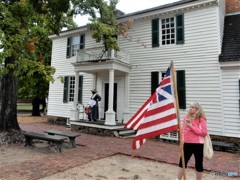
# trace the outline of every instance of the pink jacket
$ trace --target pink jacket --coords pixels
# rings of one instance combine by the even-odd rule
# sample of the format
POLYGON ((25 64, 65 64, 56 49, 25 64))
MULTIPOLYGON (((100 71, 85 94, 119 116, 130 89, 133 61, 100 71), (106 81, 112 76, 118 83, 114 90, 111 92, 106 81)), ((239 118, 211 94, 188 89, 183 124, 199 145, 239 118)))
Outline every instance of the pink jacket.
POLYGON ((186 124, 187 116, 185 116, 184 119, 182 127, 183 141, 185 143, 197 143, 204 144, 204 138, 207 134, 208 130, 207 129, 206 119, 203 118, 197 119, 192 120, 192 128, 188 127, 186 124))

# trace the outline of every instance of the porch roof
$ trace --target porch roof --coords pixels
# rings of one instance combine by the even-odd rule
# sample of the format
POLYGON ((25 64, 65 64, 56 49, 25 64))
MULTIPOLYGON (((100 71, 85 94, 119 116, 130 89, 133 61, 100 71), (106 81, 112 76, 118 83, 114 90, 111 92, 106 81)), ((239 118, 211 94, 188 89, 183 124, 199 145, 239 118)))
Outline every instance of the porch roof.
POLYGON ((111 69, 117 70, 116 71, 116 73, 129 73, 131 69, 131 65, 129 64, 116 59, 101 59, 99 60, 90 61, 78 62, 72 63, 72 64, 74 67, 74 71, 84 72, 89 73, 106 72, 111 69))

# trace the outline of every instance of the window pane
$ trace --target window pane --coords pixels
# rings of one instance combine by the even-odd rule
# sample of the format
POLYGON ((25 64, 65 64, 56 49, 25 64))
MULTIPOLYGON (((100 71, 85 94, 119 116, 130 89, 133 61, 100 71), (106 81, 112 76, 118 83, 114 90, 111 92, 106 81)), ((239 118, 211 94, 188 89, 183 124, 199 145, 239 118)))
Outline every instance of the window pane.
POLYGON ((80 36, 74 36, 76 37, 72 37, 72 43, 71 41, 72 45, 73 45, 81 43, 80 42, 80 36))
POLYGON ((165 22, 165 25, 162 25, 162 45, 170 44, 174 44, 175 42, 175 29, 174 31, 175 27, 175 26, 174 22, 175 23, 174 19, 175 21, 174 17, 172 17, 170 18, 162 19, 162 22, 165 22))
POLYGON ((72 56, 76 56, 77 54, 77 50, 79 49, 80 45, 78 44, 74 45, 72 45, 72 56))
POLYGON ((72 101, 70 102, 74 101, 74 95, 75 81, 75 77, 70 77, 69 88, 69 101, 72 101))

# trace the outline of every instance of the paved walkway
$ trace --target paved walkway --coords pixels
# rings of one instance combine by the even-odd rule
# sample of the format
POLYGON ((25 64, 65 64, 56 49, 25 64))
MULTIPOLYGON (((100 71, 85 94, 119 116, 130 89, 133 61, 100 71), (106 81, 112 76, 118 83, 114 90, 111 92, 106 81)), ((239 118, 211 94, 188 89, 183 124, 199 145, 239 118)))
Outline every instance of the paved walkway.
MULTIPOLYGON (((69 149, 64 149, 62 153, 55 153, 43 158, 35 159, 12 165, 0 166, 0 179, 30 179, 32 180, 41 178, 84 164, 90 161, 107 157, 120 153, 126 155, 144 158, 177 165, 179 157, 179 146, 176 144, 172 144, 148 140, 139 150, 132 151, 131 147, 132 139, 130 138, 125 139, 114 137, 107 137, 85 134, 81 133, 81 136, 76 138, 77 148, 69 149)), ((213 172, 238 172, 240 175, 240 155, 229 153, 216 151, 212 160, 203 162, 205 170, 213 172)), ((20 125, 22 130, 31 131, 42 132, 47 129, 54 129, 68 132, 70 130, 63 126, 53 125, 42 123, 37 123, 35 124, 24 124, 20 125)), ((194 161, 191 160, 189 165, 194 167, 194 161)))

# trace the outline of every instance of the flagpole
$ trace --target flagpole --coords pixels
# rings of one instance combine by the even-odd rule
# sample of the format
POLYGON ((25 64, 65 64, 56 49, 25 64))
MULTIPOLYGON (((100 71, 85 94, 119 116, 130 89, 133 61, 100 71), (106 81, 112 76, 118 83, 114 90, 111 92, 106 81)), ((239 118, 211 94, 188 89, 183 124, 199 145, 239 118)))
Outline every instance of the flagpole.
POLYGON ((175 74, 174 65, 172 60, 171 63, 171 68, 172 66, 171 71, 172 71, 171 74, 172 72, 173 83, 175 98, 177 110, 178 123, 179 129, 179 134, 180 146, 182 158, 182 166, 183 170, 184 180, 186 180, 185 162, 183 147, 182 138, 182 131, 180 119, 179 112, 179 107, 178 96, 176 83, 175 74))

